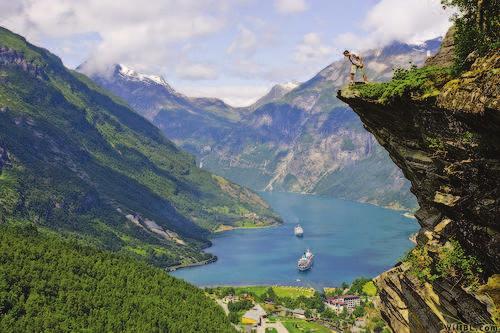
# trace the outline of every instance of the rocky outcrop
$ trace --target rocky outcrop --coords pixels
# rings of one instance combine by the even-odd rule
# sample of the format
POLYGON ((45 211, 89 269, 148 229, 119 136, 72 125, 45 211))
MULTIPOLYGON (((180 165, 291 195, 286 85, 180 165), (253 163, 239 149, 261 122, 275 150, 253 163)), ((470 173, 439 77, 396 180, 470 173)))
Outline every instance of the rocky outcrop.
POLYGON ((427 59, 425 63, 426 66, 443 66, 445 67, 453 65, 454 59, 455 57, 454 52, 455 42, 454 38, 456 29, 457 28, 453 27, 448 30, 442 42, 439 52, 432 56, 427 59))
MULTIPOLYGON (((431 258, 450 239, 456 239, 468 255, 476 257, 481 264, 483 281, 500 272, 500 220, 500 111, 499 107, 500 85, 500 54, 496 52, 475 61, 470 71, 453 80, 436 85, 439 91, 431 94, 406 94, 389 102, 365 98, 355 89, 344 89, 338 93, 339 98, 349 104, 360 117, 366 128, 373 134, 410 181, 420 206, 416 216, 422 228, 417 238, 418 245, 427 249, 431 258)), ((376 278, 381 294, 381 310, 386 320, 396 332, 439 332, 447 323, 458 322, 471 324, 476 326, 491 322, 492 313, 497 305, 491 297, 484 297, 442 279, 421 284, 410 273, 404 263, 376 278)))
POLYGON ((14 66, 21 69, 26 72, 30 73, 32 75, 39 77, 45 77, 45 76, 40 66, 36 65, 33 61, 27 60, 24 54, 15 50, 13 50, 7 47, 0 46, 0 66, 5 65, 14 66))
POLYGON ((449 281, 443 279, 429 283, 422 284, 414 277, 406 273, 406 268, 399 266, 381 275, 376 281, 379 289, 383 317, 391 326, 394 332, 440 332, 444 327, 444 323, 457 322, 466 323, 478 327, 491 322, 491 315, 488 311, 488 305, 479 301, 475 296, 456 286, 449 281))

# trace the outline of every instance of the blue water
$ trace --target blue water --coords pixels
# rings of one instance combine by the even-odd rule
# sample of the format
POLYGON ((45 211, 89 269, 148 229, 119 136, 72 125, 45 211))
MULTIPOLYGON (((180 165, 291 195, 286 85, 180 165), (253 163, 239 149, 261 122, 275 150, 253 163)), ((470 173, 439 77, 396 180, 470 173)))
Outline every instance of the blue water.
POLYGON ((178 270, 171 274, 200 286, 231 285, 255 285, 270 284, 312 286, 318 288, 326 286, 335 286, 344 281, 349 282, 360 276, 373 277, 394 265, 403 254, 414 245, 407 239, 420 228, 415 220, 404 217, 400 212, 369 205, 319 196, 284 193, 262 193, 263 197, 284 220, 284 224, 276 227, 260 229, 234 230, 219 234, 212 239, 213 245, 207 251, 218 256, 218 261, 212 264, 178 270), (297 260, 308 247, 315 255, 314 267, 306 272, 299 272, 296 267, 297 260), (293 230, 298 221, 304 227, 304 238, 294 237, 293 230))

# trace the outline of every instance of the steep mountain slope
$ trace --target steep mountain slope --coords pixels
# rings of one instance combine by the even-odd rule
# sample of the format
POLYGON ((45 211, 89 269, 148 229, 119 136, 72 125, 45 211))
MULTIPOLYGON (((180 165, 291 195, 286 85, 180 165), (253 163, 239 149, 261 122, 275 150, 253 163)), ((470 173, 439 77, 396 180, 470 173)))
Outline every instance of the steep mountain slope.
POLYGON ((19 218, 26 219, 61 232, 73 234, 104 247, 134 253, 158 264, 169 265, 208 259, 209 255, 199 252, 207 244, 206 236, 222 224, 236 226, 250 223, 261 225, 275 223, 277 219, 265 203, 253 192, 197 168, 193 157, 181 151, 163 136, 158 129, 119 100, 103 91, 81 74, 67 70, 58 58, 45 50, 29 44, 22 37, 0 28, 0 219, 4 221, 19 218))
MULTIPOLYGON (((291 82, 273 87, 269 93, 250 107, 241 109, 231 108, 219 100, 189 98, 173 91, 170 86, 152 86, 147 82, 138 86, 137 81, 120 74, 120 70, 115 70, 112 75, 95 74, 91 77, 100 85, 109 89, 126 100, 140 113, 145 115, 172 140, 198 157, 205 168, 255 190, 271 190, 316 193, 398 208, 416 208, 416 200, 409 191, 409 184, 371 135, 364 130, 358 118, 335 96, 336 90, 345 83, 348 75, 349 64, 342 60, 327 67, 310 80, 302 84, 291 82)), ((427 57, 427 52, 434 53, 441 42, 439 38, 420 45, 411 45, 395 43, 383 49, 368 52, 365 57, 370 80, 388 80, 392 75, 394 67, 407 66, 410 61, 420 66, 427 57)))
POLYGON ((499 228, 500 196, 500 55, 497 49, 484 57, 477 59, 470 70, 457 78, 452 78, 449 70, 441 66, 452 63, 453 53, 448 50, 450 43, 446 43, 440 55, 431 60, 431 66, 402 73, 388 84, 376 84, 355 88, 344 88, 338 94, 361 118, 365 126, 387 150, 412 184, 412 191, 417 196, 420 207, 416 216, 422 228, 417 238, 418 245, 401 264, 376 278, 380 293, 382 313, 395 332, 441 332, 449 323, 463 323, 472 325, 476 328, 499 321, 500 291, 500 232, 499 228))

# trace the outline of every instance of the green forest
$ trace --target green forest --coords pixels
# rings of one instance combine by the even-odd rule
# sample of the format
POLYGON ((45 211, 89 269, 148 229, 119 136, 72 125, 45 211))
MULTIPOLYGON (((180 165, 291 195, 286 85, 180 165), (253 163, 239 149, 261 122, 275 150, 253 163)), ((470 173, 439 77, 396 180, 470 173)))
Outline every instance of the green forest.
POLYGON ((234 332, 222 309, 204 295, 203 291, 180 280, 171 277, 161 270, 139 261, 82 245, 76 241, 63 240, 60 236, 29 224, 17 224, 9 226, 0 226, 0 332, 191 332, 234 332))

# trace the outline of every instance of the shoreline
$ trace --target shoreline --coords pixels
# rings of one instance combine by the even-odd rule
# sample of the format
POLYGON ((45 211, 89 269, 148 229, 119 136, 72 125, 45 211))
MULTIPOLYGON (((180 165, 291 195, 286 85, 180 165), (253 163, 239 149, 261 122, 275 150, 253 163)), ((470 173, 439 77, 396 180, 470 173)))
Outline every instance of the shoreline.
POLYGON ((408 211, 404 213, 403 216, 409 219, 416 219, 415 215, 413 215, 415 214, 409 211, 408 211))
POLYGON ((248 227, 235 226, 225 225, 221 225, 211 233, 215 234, 220 234, 224 232, 236 230, 246 230, 261 229, 275 227, 285 224, 282 222, 280 223, 274 223, 267 225, 263 225, 248 227))
MULTIPOLYGON (((225 232, 237 230, 244 230, 261 229, 277 227, 286 223, 280 218, 279 222, 272 223, 267 225, 243 226, 234 226, 221 224, 214 230, 211 233, 208 239, 209 244, 201 250, 204 251, 212 247, 212 243, 210 239, 210 236, 216 236, 225 232)), ((356 201, 320 195, 312 193, 288 192, 277 192, 280 193, 286 193, 329 198, 361 204, 365 204, 390 210, 395 211, 406 212, 402 216, 409 219, 416 219, 412 210, 404 209, 396 209, 393 207, 389 207, 378 205, 374 203, 356 201)), ((211 253, 212 257, 208 259, 193 263, 170 266, 164 268, 166 272, 174 272, 181 269, 196 267, 214 263, 219 259, 211 253)), ((408 238, 412 243, 416 244, 416 233, 408 238)), ((274 193, 272 192, 264 192, 267 193, 274 193)))
POLYGON ((414 214, 419 208, 419 206, 411 208, 397 205, 385 205, 379 204, 373 201, 360 201, 352 199, 349 199, 331 196, 315 193, 302 192, 284 191, 257 191, 257 193, 281 193, 296 194, 308 196, 315 196, 345 201, 362 204, 367 204, 378 207, 388 209, 394 211, 406 212, 410 214, 414 214))
POLYGON ((214 255, 208 259, 188 264, 183 264, 171 266, 166 267, 165 270, 168 272, 173 272, 178 270, 179 269, 201 266, 216 262, 218 259, 218 257, 214 255))

